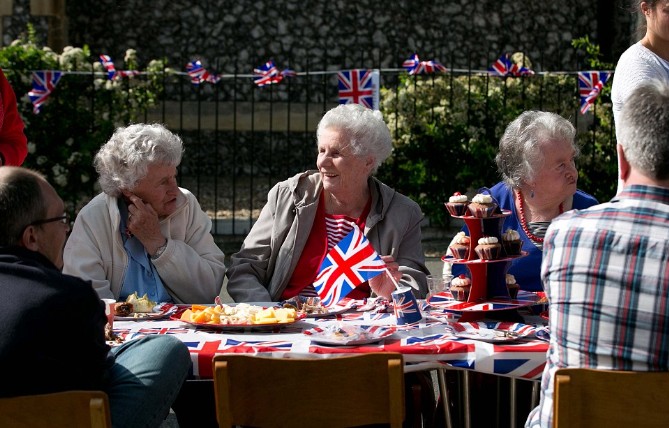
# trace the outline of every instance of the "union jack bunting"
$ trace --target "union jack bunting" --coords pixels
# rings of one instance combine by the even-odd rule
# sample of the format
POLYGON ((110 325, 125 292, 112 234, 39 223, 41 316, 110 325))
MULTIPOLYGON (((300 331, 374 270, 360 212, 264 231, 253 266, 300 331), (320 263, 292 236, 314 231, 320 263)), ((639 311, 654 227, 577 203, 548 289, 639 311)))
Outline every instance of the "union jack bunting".
POLYGON ((62 72, 56 71, 33 71, 32 90, 28 94, 33 106, 33 113, 38 114, 42 106, 53 91, 62 76, 62 72))
POLYGON ((330 250, 320 266, 319 272, 313 285, 321 298, 322 303, 326 306, 334 305, 356 287, 374 277, 384 272, 386 268, 385 263, 376 252, 357 225, 352 231, 330 250))
POLYGON ((116 70, 113 62, 110 56, 103 54, 99 56, 100 62, 106 70, 107 71, 108 79, 112 81, 116 74, 116 70))
POLYGON ((354 70, 342 71, 338 72, 339 104, 360 104, 372 109, 378 109, 378 74, 371 70, 355 69, 354 70))
POLYGON ((254 83, 260 87, 270 84, 280 83, 284 77, 292 77, 296 76, 296 72, 289 69, 285 69, 281 71, 275 66, 272 60, 270 60, 258 68, 254 69, 254 83))
POLYGON ((492 65, 489 70, 494 73, 500 76, 505 77, 509 76, 514 77, 525 76, 534 74, 534 72, 525 67, 519 65, 513 62, 510 58, 509 54, 504 54, 498 59, 492 65))
POLYGON ((436 72, 436 71, 445 72, 447 71, 446 67, 437 61, 427 60, 429 61, 420 61, 418 55, 415 53, 412 57, 404 61, 403 66, 407 71, 410 75, 421 74, 430 74, 436 72))
POLYGON ((204 68, 199 60, 193 62, 189 62, 186 67, 187 68, 187 72, 191 79, 191 83, 196 86, 203 82, 208 82, 214 84, 218 83, 221 79, 221 75, 215 75, 210 73, 204 68))
POLYGON ((112 80, 119 77, 132 77, 140 74, 140 72, 136 70, 123 70, 117 71, 111 58, 109 55, 103 55, 105 54, 99 56, 100 62, 107 71, 108 79, 112 80))
POLYGON ((601 92, 611 73, 606 72, 592 71, 588 71, 586 72, 578 72, 578 81, 581 106, 580 110, 581 114, 585 114, 594 103, 594 102, 601 92))

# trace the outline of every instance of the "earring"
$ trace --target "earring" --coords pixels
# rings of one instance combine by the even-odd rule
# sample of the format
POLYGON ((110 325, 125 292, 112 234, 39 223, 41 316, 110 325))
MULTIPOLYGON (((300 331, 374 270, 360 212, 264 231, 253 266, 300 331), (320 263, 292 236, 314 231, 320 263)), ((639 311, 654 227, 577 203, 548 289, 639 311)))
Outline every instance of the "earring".
POLYGON ((535 194, 534 195, 534 190, 532 189, 530 193, 530 198, 534 198, 535 194))

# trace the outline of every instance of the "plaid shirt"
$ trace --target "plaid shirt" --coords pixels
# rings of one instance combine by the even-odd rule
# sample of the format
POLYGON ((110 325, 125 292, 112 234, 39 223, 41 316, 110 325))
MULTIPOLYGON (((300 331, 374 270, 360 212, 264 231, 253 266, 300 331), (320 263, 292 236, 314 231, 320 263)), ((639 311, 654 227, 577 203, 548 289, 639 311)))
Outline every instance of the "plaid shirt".
POLYGON ((635 185, 627 188, 610 202, 582 210, 571 211, 554 220, 549 227, 544 244, 544 255, 542 263, 542 278, 550 305, 550 345, 541 384, 542 390, 540 405, 529 414, 526 427, 552 427, 554 374, 558 368, 579 367, 616 370, 669 371, 669 188, 635 185))

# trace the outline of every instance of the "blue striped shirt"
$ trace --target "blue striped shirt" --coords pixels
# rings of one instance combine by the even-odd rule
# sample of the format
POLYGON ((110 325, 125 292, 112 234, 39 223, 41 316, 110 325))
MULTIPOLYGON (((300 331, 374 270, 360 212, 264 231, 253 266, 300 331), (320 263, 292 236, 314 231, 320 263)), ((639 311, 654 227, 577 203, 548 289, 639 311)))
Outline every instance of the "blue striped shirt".
POLYGON ((554 375, 558 368, 579 367, 614 370, 669 371, 669 189, 651 186, 631 185, 609 202, 586 209, 567 212, 553 221, 546 234, 541 271, 544 286, 550 305, 550 344, 547 356, 547 364, 542 376, 540 405, 529 414, 526 427, 552 427, 553 389, 554 375))

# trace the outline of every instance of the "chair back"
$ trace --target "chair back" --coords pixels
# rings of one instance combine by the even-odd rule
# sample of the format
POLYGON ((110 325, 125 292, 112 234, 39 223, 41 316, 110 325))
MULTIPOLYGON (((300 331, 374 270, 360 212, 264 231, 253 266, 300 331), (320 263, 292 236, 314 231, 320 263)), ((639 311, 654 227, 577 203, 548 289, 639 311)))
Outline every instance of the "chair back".
POLYGON ((669 406, 667 406, 667 393, 669 386, 669 372, 644 372, 599 370, 580 368, 558 369, 555 375, 553 427, 605 427, 609 428, 626 427, 644 428, 659 427, 669 427, 669 406))
POLYGON ((61 392, 37 395, 22 396, 0 399, 0 427, 25 428, 70 428, 74 427, 81 428, 111 428, 111 421, 108 398, 105 392, 99 391, 67 391, 61 392))
POLYGON ((345 427, 385 423, 400 428, 404 417, 404 384, 402 355, 398 353, 369 353, 337 357, 310 359, 272 358, 235 354, 216 356, 213 362, 217 417, 220 428, 238 425, 258 427, 345 427))

